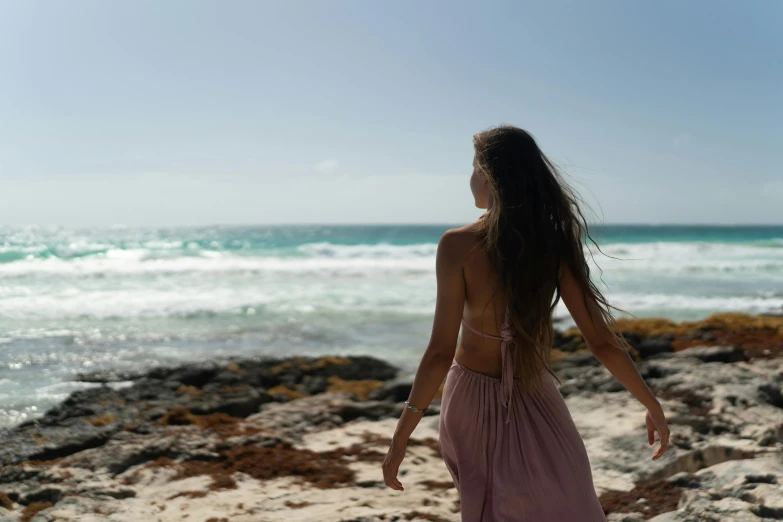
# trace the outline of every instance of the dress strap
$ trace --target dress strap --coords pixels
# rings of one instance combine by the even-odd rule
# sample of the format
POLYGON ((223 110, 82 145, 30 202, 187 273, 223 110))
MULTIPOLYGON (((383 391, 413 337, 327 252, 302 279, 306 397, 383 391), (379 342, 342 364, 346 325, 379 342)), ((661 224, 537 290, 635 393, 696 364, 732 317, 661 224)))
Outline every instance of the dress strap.
POLYGON ((495 339, 502 340, 502 337, 489 334, 487 334, 470 325, 463 317, 462 320, 463 325, 473 332, 483 337, 486 337, 495 339))
POLYGON ((507 409, 506 423, 509 423, 512 409, 512 401, 514 389, 514 371, 515 367, 514 354, 515 354, 513 332, 510 323, 509 309, 507 305, 505 312, 505 316, 500 338, 502 339, 501 346, 502 368, 501 387, 502 397, 507 409))
POLYGON ((484 333, 469 324, 463 317, 462 324, 470 330, 479 335, 490 338, 497 339, 502 341, 500 346, 501 352, 502 373, 501 380, 501 391, 503 402, 507 408, 506 423, 510 422, 511 406, 511 401, 513 396, 514 380, 514 370, 516 366, 514 363, 514 343, 513 332, 510 323, 509 309, 506 305, 504 320, 500 336, 496 336, 484 333))

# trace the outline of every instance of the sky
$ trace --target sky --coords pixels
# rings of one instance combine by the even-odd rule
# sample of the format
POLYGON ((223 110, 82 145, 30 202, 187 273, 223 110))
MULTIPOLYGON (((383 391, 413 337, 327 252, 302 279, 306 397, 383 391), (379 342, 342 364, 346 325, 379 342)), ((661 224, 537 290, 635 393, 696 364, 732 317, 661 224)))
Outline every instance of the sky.
POLYGON ((79 226, 328 223, 466 223, 480 216, 469 190, 473 133, 506 122, 529 130, 603 223, 783 224, 783 2, 776 0, 731 1, 713 0, 630 2, 625 0, 476 2, 432 1, 256 1, 136 0, 132 2, 0 0, 0 223, 79 226))

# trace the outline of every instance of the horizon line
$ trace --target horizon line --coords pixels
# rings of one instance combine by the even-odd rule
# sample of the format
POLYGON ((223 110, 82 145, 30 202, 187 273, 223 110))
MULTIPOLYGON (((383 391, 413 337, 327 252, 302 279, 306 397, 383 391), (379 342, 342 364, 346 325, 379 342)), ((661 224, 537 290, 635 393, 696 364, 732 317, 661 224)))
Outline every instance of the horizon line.
MULTIPOLYGON (((72 224, 0 224, 0 228, 123 228, 192 228, 225 227, 245 228, 256 227, 314 227, 318 226, 349 227, 367 226, 372 227, 390 226, 407 227, 419 226, 446 227, 463 226, 471 222, 446 222, 309 222, 225 223, 218 223, 198 224, 126 224, 121 223, 109 224, 78 225, 72 224)), ((633 222, 593 223, 587 222, 588 227, 593 228, 626 226, 635 227, 783 227, 783 223, 706 223, 702 222, 680 223, 652 222, 633 222)))

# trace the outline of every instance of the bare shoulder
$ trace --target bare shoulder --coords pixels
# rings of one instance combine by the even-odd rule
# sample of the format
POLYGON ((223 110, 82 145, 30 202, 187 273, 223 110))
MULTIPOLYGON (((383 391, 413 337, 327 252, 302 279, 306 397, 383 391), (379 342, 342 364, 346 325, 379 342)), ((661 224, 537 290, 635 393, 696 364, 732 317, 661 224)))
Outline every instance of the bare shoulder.
POLYGON ((457 263, 464 263, 469 257, 477 242, 477 238, 474 232, 470 228, 470 224, 465 226, 449 229, 444 232, 441 237, 438 244, 438 257, 445 261, 457 263))

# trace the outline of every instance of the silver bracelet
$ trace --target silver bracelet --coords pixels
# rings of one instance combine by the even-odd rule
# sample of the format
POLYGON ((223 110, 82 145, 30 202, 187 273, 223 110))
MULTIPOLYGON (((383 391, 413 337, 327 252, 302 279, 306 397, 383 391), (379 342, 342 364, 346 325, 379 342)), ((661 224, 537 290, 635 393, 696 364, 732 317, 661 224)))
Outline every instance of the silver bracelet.
POLYGON ((408 400, 407 400, 403 402, 407 408, 410 409, 415 412, 425 412, 429 409, 428 408, 420 409, 419 408, 415 406, 410 404, 408 400))

